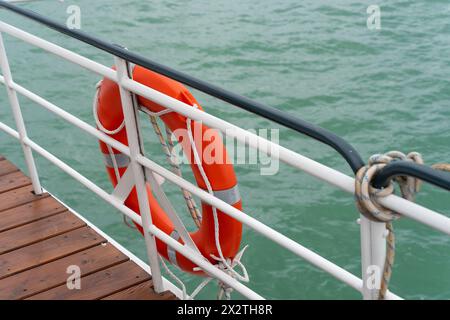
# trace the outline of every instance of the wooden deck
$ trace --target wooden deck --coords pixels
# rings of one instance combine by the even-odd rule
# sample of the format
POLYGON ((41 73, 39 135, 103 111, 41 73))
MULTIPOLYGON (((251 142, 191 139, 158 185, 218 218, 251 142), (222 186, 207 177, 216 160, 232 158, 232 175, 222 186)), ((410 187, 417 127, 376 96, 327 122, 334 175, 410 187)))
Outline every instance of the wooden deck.
POLYGON ((33 194, 30 179, 4 157, 0 156, 0 300, 21 299, 109 299, 160 300, 177 299, 171 292, 156 294, 152 287, 151 276, 128 257, 47 193, 37 196, 33 194), (66 269, 72 265, 80 266, 81 273, 81 289, 68 289, 66 283, 69 276, 66 269))

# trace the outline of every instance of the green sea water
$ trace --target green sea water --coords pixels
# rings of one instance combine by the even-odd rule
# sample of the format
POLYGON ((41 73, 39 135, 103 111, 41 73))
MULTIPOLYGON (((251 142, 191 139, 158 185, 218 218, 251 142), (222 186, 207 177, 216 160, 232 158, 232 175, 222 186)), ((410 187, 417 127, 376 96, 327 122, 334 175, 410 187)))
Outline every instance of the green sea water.
MULTIPOLYGON (((45 0, 20 4, 62 23, 67 19, 66 7, 72 3, 81 7, 81 30, 118 44, 149 58, 254 99, 331 130, 352 143, 365 159, 374 154, 394 149, 421 152, 427 163, 450 161, 450 2, 442 0, 414 1, 269 1, 143 1, 137 0, 57 1, 45 0), (377 3, 381 9, 381 30, 368 30, 366 8, 377 3)), ((358 215, 351 196, 281 163, 279 172, 272 176, 261 176, 259 165, 236 165, 244 208, 247 213, 341 266, 360 277, 360 249, 358 215)), ((250 287, 265 297, 275 299, 359 299, 361 294, 245 227, 242 242, 250 245, 243 259, 250 275, 250 287)), ((403 297, 413 299, 450 299, 450 238, 405 218, 395 223, 397 238, 397 255, 390 289, 403 297)), ((9 58, 15 81, 93 125, 92 100, 98 76, 4 34, 9 58)), ((105 189, 111 190, 95 139, 24 98, 20 98, 30 137, 105 189)), ((35 156, 43 186, 144 260, 145 248, 141 235, 123 225, 121 216, 114 209, 41 157, 35 156)), ((194 94, 207 112, 247 129, 280 128, 280 144, 315 160, 351 175, 349 167, 335 151, 308 138, 193 90, 194 94)), ((112 56, 0 9, 0 19, 106 65, 113 64, 112 56)), ((425 185, 416 202, 450 216, 450 200, 447 192, 425 185)), ((21 147, 6 134, 0 132, 0 152, 25 170, 21 147)), ((143 121, 147 156, 164 165, 164 157, 147 121, 143 121)), ((167 182, 163 185, 181 214, 189 221, 181 195, 174 186, 167 182)), ((14 127, 4 88, 0 93, 0 120, 14 127)), ((175 271, 191 291, 201 279, 175 271)), ((217 288, 210 284, 199 297, 214 298, 217 288)))

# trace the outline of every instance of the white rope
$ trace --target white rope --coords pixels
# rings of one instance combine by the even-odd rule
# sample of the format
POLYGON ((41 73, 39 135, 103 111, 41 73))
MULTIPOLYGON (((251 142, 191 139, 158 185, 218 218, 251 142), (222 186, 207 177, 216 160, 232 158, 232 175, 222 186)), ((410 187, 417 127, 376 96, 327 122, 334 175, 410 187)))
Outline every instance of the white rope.
POLYGON ((190 294, 191 299, 195 299, 195 298, 200 292, 213 278, 212 277, 208 277, 202 281, 192 293, 191 296, 190 294))
MULTIPOLYGON (((219 300, 225 295, 226 299, 229 300, 231 299, 232 288, 228 286, 224 283, 218 280, 219 289, 217 297, 219 300)), ((227 259, 230 264, 232 268, 239 266, 243 272, 246 272, 245 267, 240 261, 245 251, 249 247, 246 245, 241 251, 236 254, 235 258, 231 262, 231 259, 227 259)), ((191 295, 191 298, 194 299, 197 294, 214 278, 212 277, 208 277, 198 285, 191 295)), ((219 258, 213 255, 212 256, 215 260, 220 261, 215 266, 232 277, 234 277, 232 273, 226 267, 223 263, 221 263, 219 258)), ((203 270, 199 267, 195 267, 193 271, 198 271, 203 270)))
POLYGON ((171 113, 174 111, 172 110, 167 108, 158 112, 153 112, 149 110, 146 108, 141 108, 141 110, 145 113, 150 116, 157 117, 159 117, 166 114, 171 113))
MULTIPOLYGON (((211 254, 212 258, 218 262, 215 266, 225 272, 232 277, 237 279, 240 281, 248 282, 249 278, 247 270, 240 260, 248 246, 245 246, 241 251, 237 253, 233 260, 224 258, 220 243, 219 223, 217 209, 212 206, 214 220, 215 234, 215 243, 220 257, 211 254), (237 266, 242 270, 243 275, 240 274, 233 269, 237 266)), ((192 119, 187 118, 186 124, 187 124, 188 137, 190 142, 195 161, 206 186, 208 191, 212 195, 214 195, 213 189, 205 172, 192 135, 192 119)), ((219 280, 219 286, 218 299, 220 299, 224 296, 229 300, 231 297, 232 288, 219 280)), ((201 282, 191 294, 191 299, 195 298, 198 294, 213 278, 212 277, 208 277, 201 282)), ((174 111, 167 109, 158 112, 153 112, 143 108, 141 109, 151 117, 159 117, 174 111)), ((162 261, 164 267, 170 276, 182 286, 183 290, 183 295, 185 295, 185 284, 170 271, 164 261, 162 261)), ((193 271, 198 271, 203 270, 197 266, 193 271)), ((195 103, 192 107, 199 108, 195 103)))
MULTIPOLYGON (((219 261, 219 267, 222 263, 229 272, 236 278, 240 281, 247 282, 249 281, 248 273, 245 267, 241 263, 242 269, 244 274, 242 275, 236 272, 224 256, 221 248, 219 236, 219 224, 217 210, 213 205, 212 207, 214 220, 215 234, 215 243, 220 257, 214 257, 212 254, 211 257, 219 261)), ((187 118, 187 127, 188 135, 191 145, 195 161, 209 193, 214 196, 214 192, 207 176, 203 168, 202 163, 197 150, 194 139, 192 135, 191 126, 192 119, 187 118)), ((196 108, 198 108, 197 104, 192 105, 196 108)))
POLYGON ((169 269, 164 260, 159 254, 158 256, 166 272, 181 286, 182 290, 182 299, 185 300, 187 299, 186 287, 182 280, 180 279, 169 269))
POLYGON ((101 123, 98 117, 98 97, 102 81, 99 81, 96 85, 96 91, 94 96, 93 107, 93 114, 97 127, 103 132, 109 135, 113 135, 118 133, 119 132, 124 128, 125 124, 125 120, 124 118, 122 122, 116 129, 112 130, 109 130, 104 127, 101 123))

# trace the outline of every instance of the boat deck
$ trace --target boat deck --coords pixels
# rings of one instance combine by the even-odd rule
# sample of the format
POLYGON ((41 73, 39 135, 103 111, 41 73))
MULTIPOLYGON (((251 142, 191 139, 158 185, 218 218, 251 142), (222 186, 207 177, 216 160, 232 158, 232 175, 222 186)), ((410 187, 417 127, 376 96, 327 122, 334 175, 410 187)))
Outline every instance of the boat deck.
POLYGON ((31 180, 9 161, 0 155, 0 300, 21 299, 125 299, 148 300, 166 300, 177 299, 172 293, 167 291, 161 294, 155 293, 152 286, 151 276, 126 255, 100 235, 48 193, 36 196, 33 192, 31 180), (81 273, 81 288, 69 290, 67 283, 69 276, 68 267, 73 265, 79 266, 81 273))

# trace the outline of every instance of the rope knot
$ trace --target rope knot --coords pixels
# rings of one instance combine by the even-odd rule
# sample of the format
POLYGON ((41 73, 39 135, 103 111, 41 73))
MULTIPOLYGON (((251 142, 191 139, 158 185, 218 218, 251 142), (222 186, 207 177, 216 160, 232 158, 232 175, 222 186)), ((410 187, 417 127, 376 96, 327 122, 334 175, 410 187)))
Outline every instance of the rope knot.
MULTIPOLYGON (((239 251, 233 259, 227 258, 221 258, 211 254, 211 258, 212 258, 218 262, 214 266, 223 271, 233 278, 239 281, 245 282, 249 282, 249 278, 248 273, 245 267, 241 261, 243 255, 248 246, 247 244, 241 251, 239 251), (242 275, 235 271, 234 268, 238 265, 243 274, 242 275)), ((233 288, 229 286, 225 283, 219 280, 218 283, 219 291, 218 289, 217 299, 221 300, 224 296, 226 300, 231 300, 231 293, 233 292, 233 288)), ((194 291, 191 295, 191 298, 194 298, 210 281, 214 279, 211 275, 205 279, 194 291)), ((196 271, 201 270, 201 267, 197 267, 192 270, 196 271)))
MULTIPOLYGON (((249 281, 249 277, 246 269, 244 265, 242 264, 241 259, 244 253, 248 246, 247 244, 241 251, 237 253, 233 259, 227 258, 226 257, 225 262, 222 258, 211 255, 212 258, 218 261, 216 266, 223 271, 232 277, 238 280, 238 281, 247 282, 249 281), (234 268, 237 266, 239 266, 243 273, 242 275, 235 271, 234 268)), ((231 293, 233 292, 233 288, 232 288, 222 281, 218 281, 219 290, 217 295, 217 299, 221 300, 224 296, 226 300, 231 300, 231 293)))
POLYGON ((400 160, 407 161, 411 161, 419 164, 423 164, 422 156, 416 152, 412 152, 406 155, 398 151, 391 151, 384 154, 376 154, 370 157, 367 165, 361 168, 357 173, 355 181, 355 195, 357 207, 361 213, 369 219, 380 222, 390 222, 399 218, 399 214, 382 206, 377 199, 388 196, 394 193, 394 181, 399 185, 402 197, 408 200, 413 201, 416 193, 420 190, 421 181, 415 178, 402 176, 396 177, 386 187, 379 189, 372 186, 372 180, 381 169, 391 162, 400 160))
POLYGON ((386 187, 379 189, 372 187, 372 180, 377 173, 384 167, 391 162, 396 161, 411 161, 419 164, 423 164, 423 160, 420 154, 416 152, 412 152, 406 155, 398 151, 391 151, 385 154, 377 154, 370 157, 367 165, 361 168, 357 173, 355 181, 355 193, 356 203, 359 210, 364 216, 371 220, 379 222, 385 222, 387 231, 386 242, 386 253, 383 274, 378 295, 378 299, 383 300, 388 289, 388 285, 391 277, 395 254, 395 236, 392 221, 400 218, 399 214, 382 206, 379 202, 380 197, 385 197, 394 193, 394 181, 399 185, 402 197, 410 201, 414 201, 415 195, 419 190, 421 182, 419 179, 407 176, 399 176, 392 179, 386 187))

